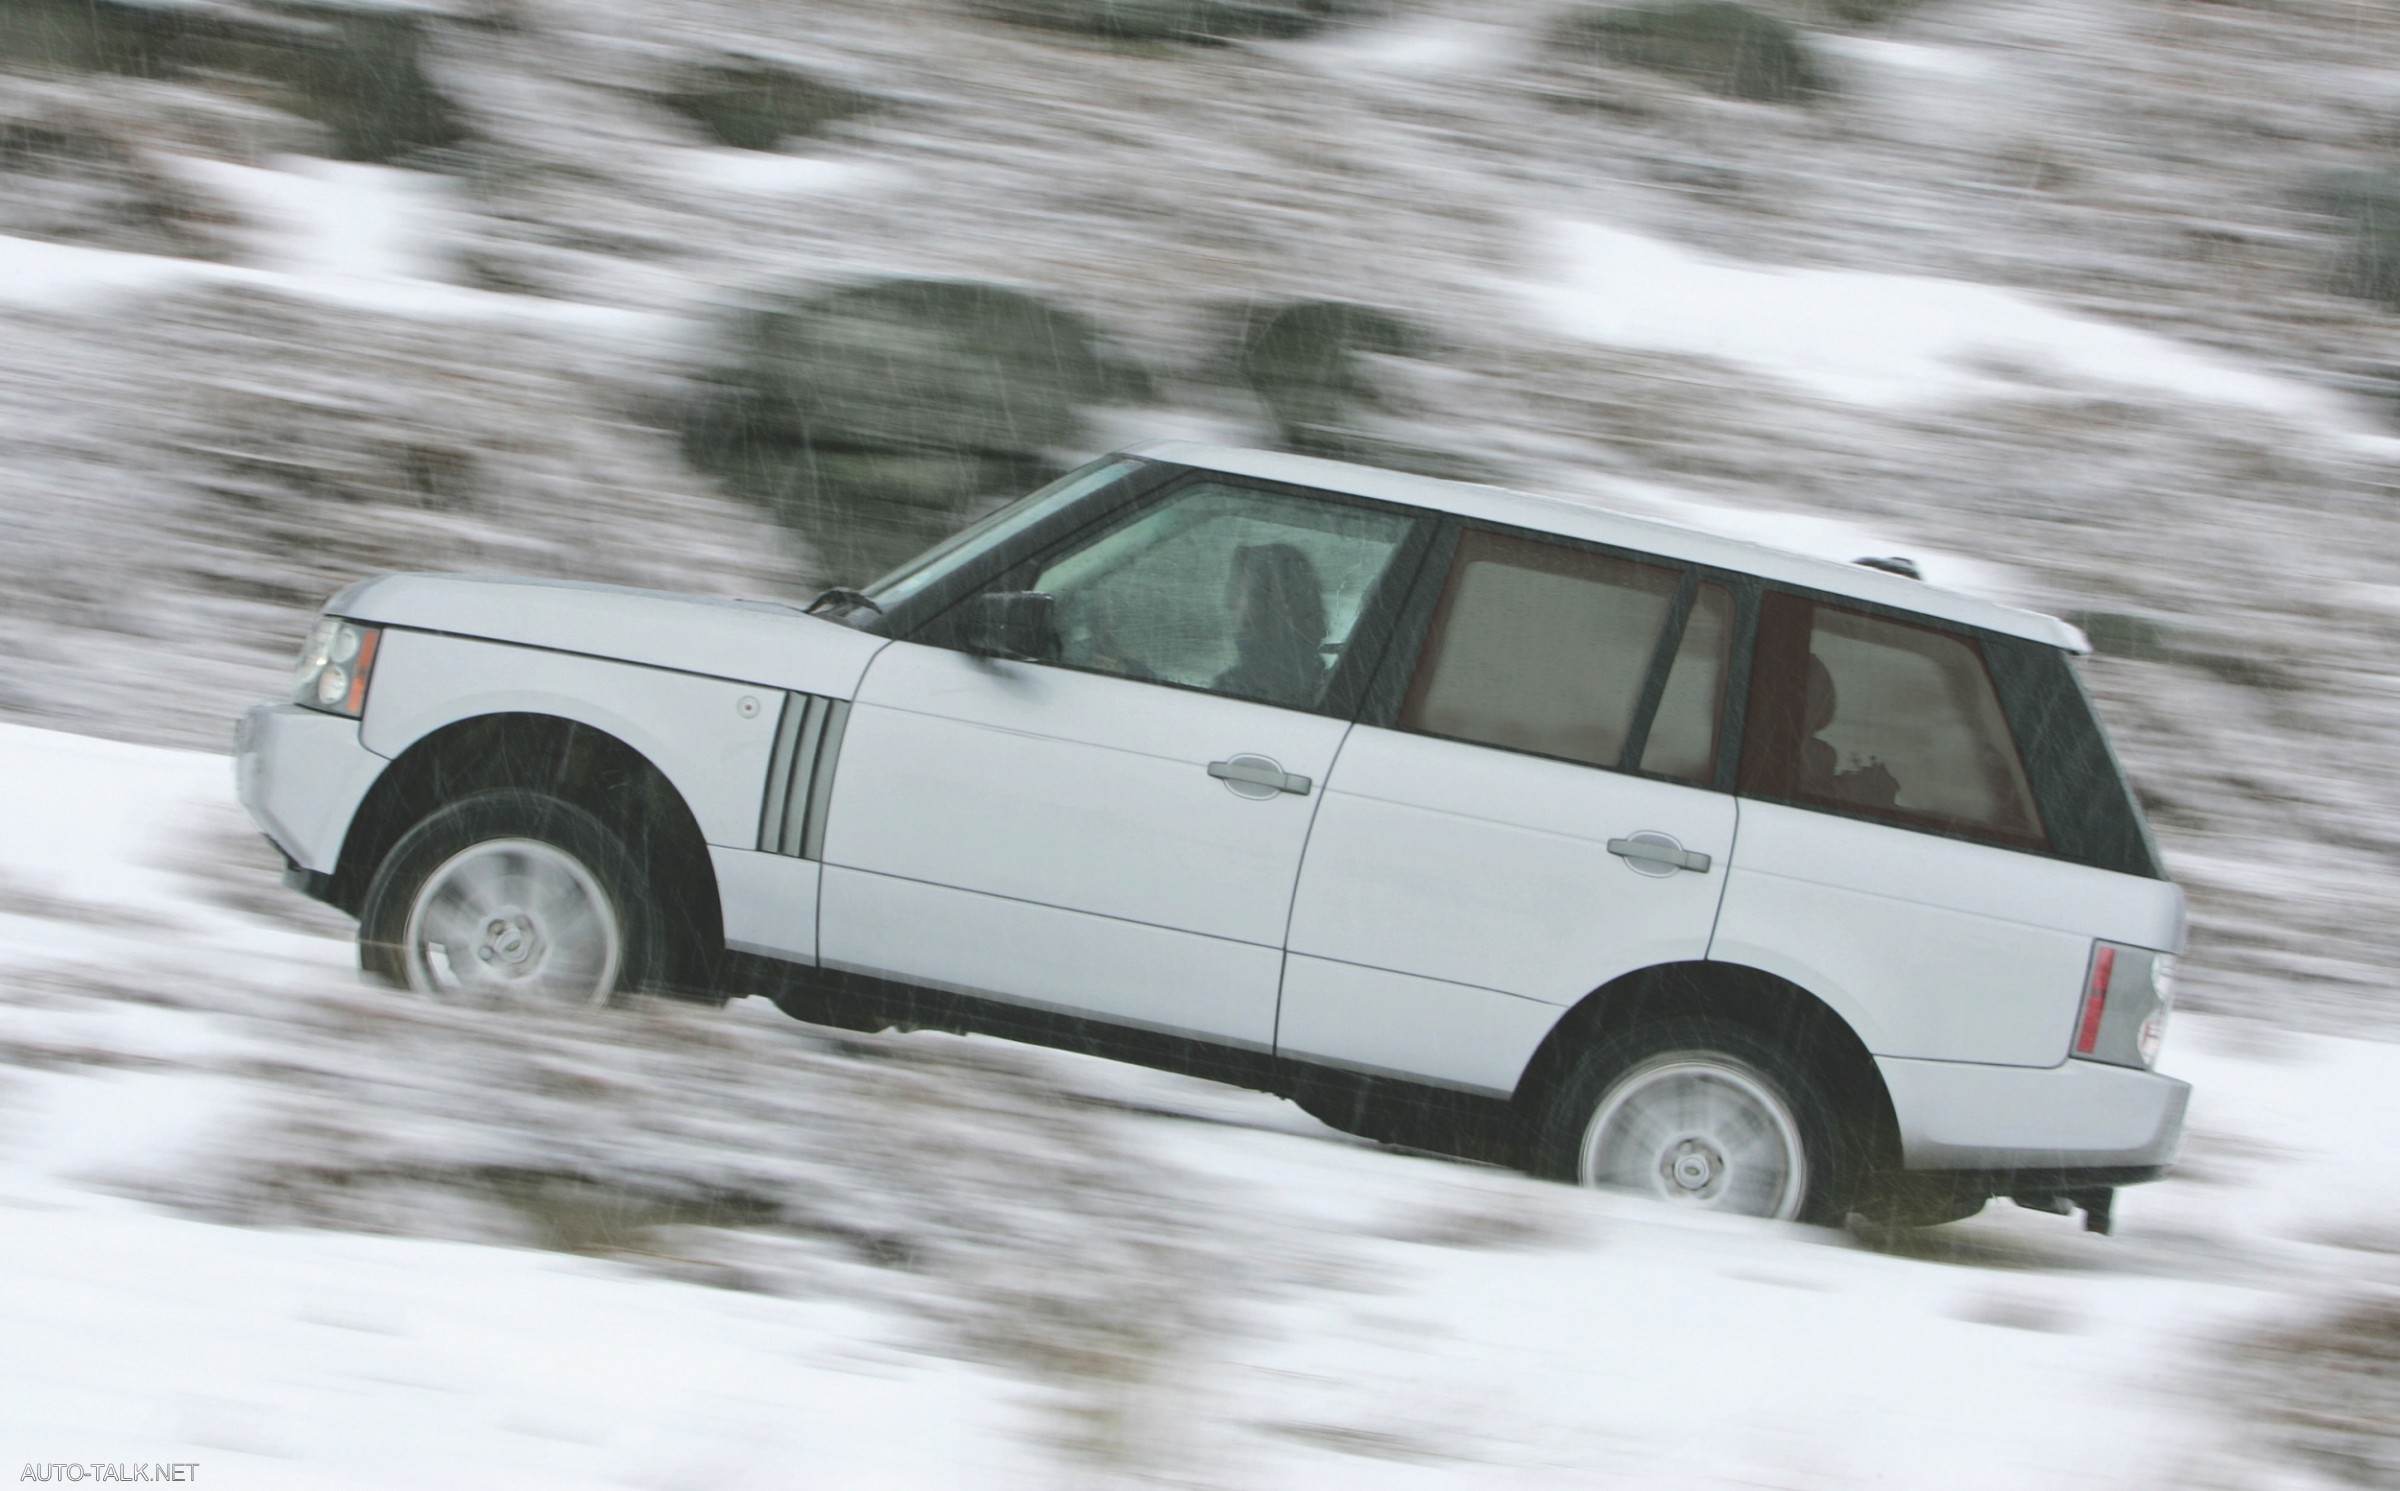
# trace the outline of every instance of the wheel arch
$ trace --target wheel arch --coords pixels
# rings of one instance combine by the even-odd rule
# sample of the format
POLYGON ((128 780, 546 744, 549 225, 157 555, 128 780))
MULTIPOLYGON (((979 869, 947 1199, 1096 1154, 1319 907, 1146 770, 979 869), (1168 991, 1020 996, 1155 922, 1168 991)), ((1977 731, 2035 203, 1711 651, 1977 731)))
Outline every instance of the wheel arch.
POLYGON ((1619 977, 1579 1001, 1550 1029, 1521 1076, 1511 1102, 1522 1115, 1533 1115, 1571 1072, 1577 1056, 1598 1039, 1636 1025, 1673 1018, 1707 1018, 1739 1025, 1794 1056, 1812 1074, 1851 1142, 1862 1146, 1866 1169, 1881 1171, 1895 1168, 1902 1162, 1899 1129, 1890 1094, 1869 1049, 1848 1020, 1822 998, 1784 977, 1742 964, 1697 960, 1651 966, 1619 977))
POLYGON ((721 948, 722 911, 713 868, 698 820, 676 785, 648 757, 608 731, 571 718, 535 712, 497 712, 450 721, 410 744, 381 772, 351 821, 326 898, 357 915, 377 870, 402 835, 440 806, 473 792, 511 786, 547 792, 590 811, 614 832, 647 871, 669 943, 669 982, 678 988, 701 989, 713 981, 721 948))

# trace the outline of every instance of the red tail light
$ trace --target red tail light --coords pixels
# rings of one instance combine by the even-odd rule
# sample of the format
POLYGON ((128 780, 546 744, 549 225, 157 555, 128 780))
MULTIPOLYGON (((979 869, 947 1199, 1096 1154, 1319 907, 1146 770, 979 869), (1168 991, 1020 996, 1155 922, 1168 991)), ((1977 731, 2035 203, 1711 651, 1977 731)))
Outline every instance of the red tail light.
POLYGON ((2116 948, 2103 944, 2096 947, 2088 979, 2074 1050, 2077 1055, 2093 1055, 2096 1050, 2106 1008, 2108 994, 2116 960, 2116 948))

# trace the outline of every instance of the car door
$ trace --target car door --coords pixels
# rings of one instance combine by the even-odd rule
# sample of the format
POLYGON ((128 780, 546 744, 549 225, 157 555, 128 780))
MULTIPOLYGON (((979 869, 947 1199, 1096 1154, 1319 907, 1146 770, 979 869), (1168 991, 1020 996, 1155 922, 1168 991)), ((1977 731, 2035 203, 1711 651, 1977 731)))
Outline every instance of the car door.
POLYGON ((1719 736, 1738 607, 1728 586, 1669 564, 1533 536, 1469 530, 1459 540, 1414 663, 1349 735, 1327 785, 1295 903, 1277 1045, 1285 1057, 1499 1093, 1511 1092, 1529 1057, 1566 1007, 1625 971, 1705 956, 1734 838, 1735 803, 1719 786, 1719 736))
POLYGON ((1057 653, 1040 661, 977 657, 957 648, 957 613, 878 654, 850 711, 823 844, 821 939, 825 965, 1261 1050, 1272 1045, 1282 950, 1303 843, 1385 617, 1420 556, 1422 519, 1406 511, 1208 474, 1174 484, 992 581, 987 590, 1029 590, 1053 597, 1057 653))

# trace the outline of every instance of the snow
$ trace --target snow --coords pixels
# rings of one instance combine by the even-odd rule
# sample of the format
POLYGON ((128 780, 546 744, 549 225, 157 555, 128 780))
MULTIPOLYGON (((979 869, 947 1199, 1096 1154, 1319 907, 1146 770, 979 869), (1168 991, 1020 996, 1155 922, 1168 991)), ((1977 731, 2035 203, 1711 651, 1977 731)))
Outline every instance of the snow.
POLYGON ((1305 41, 1261 44, 1261 48, 1329 72, 1347 73, 1362 70, 1412 77, 1441 77, 1483 72, 1508 64, 1523 51, 1522 43, 1505 28, 1486 21, 1444 16, 1419 16, 1389 23, 1334 30, 1325 36, 1305 41))
POLYGON ((475 289, 447 282, 441 222, 449 194, 443 179, 399 168, 286 157, 267 168, 191 158, 174 161, 175 168, 240 208, 249 224, 252 263, 226 264, 0 235, 0 302, 32 309, 97 308, 116 300, 203 286, 253 286, 353 310, 453 320, 531 323, 646 348, 689 334, 686 322, 665 315, 475 289))
POLYGON ((268 168, 197 159, 180 161, 181 168, 237 205, 261 236, 261 266, 296 276, 338 281, 390 281, 441 278, 445 271, 438 217, 451 193, 446 179, 385 166, 284 157, 268 168))
POLYGON ((619 1267, 525 1251, 335 1234, 242 1231, 94 1205, 72 1210, 16 1210, 0 1232, 0 1266, 14 1282, 0 1383, 0 1437, 19 1461, 190 1460, 215 1483, 270 1488, 645 1485, 901 1487, 1040 1484, 1009 1428, 1011 1385, 969 1365, 904 1354, 885 1339, 886 1322, 837 1303, 778 1300, 629 1275, 619 1267))
POLYGON ((1555 331, 1611 345, 1694 354, 1753 366, 1837 400, 1870 405, 1935 404, 2014 382, 2040 382, 2068 378, 2145 387, 2204 402, 2242 405, 2311 424, 2348 424, 2347 415, 2323 395, 2154 335, 2061 311, 2012 290, 1937 277, 1860 271, 1759 267, 1735 263, 1625 228, 1590 222, 1563 222, 1535 235, 1559 269, 1551 280, 1521 287, 1530 310, 1555 331))
POLYGON ((58 307, 106 296, 166 288, 185 281, 195 270, 190 261, 70 244, 61 244, 0 235, 0 302, 32 308, 58 307))
POLYGON ((1954 47, 1865 36, 1824 35, 1813 40, 1817 47, 1875 68, 1949 82, 1985 80, 1999 76, 2004 71, 1992 57, 1954 47))
MULTIPOLYGON (((2306 1469, 2268 1462, 2219 1379, 2243 1332, 2400 1279, 2400 1047, 2185 1014, 2169 1033, 2167 1067, 2197 1084, 2185 1170, 2120 1197, 2120 1235, 2104 1240, 2002 1202, 1977 1219, 1882 1247, 1836 1232, 1687 1214, 1346 1140, 1269 1097, 1059 1053, 1017 1053, 1074 1122, 1176 1208, 1143 1225, 1185 1229, 1178 1256, 1239 1264, 1151 1371, 1096 1393, 1082 1453, 1062 1449, 1060 1382, 931 1332, 914 1298, 950 1287, 935 1274, 832 1266, 752 1290, 707 1287, 636 1251, 592 1257, 490 1242, 430 1209, 394 1234, 203 1221, 138 1178, 208 1172, 234 1144, 271 1145, 302 1063, 341 1073, 295 1031, 411 1003, 353 989, 347 944, 231 845, 226 759, 0 726, 0 1149, 0 1440, 18 1460, 192 1460, 213 1483, 271 1487, 593 1486, 1034 1486, 1155 1482, 1282 1487, 2129 1486, 2250 1462, 2273 1485, 2311 1486, 2306 1469)), ((965 1082, 999 1043, 926 1036, 870 1039, 808 1059, 822 1079, 847 1060, 875 1070, 908 1053, 965 1082)), ((389 1024, 384 1070, 347 1078, 361 1122, 396 1122, 373 1082, 432 1081, 423 1042, 443 1024, 389 1024)), ((800 1029, 753 999, 686 1027, 796 1061, 800 1029)), ((1107 1270, 1095 1239, 1033 1227, 1043 1269, 1107 1270)), ((491 1015, 454 1021, 458 1039, 520 1040, 491 1015)), ((487 1121, 501 1126, 534 1095, 492 1093, 487 1121)), ((703 1108, 727 1097, 702 1083, 667 1097, 703 1108)))
POLYGON ((776 152, 724 148, 720 149, 689 149, 677 152, 680 165, 695 178, 713 187, 749 193, 808 195, 870 187, 891 177, 887 170, 859 161, 776 152))

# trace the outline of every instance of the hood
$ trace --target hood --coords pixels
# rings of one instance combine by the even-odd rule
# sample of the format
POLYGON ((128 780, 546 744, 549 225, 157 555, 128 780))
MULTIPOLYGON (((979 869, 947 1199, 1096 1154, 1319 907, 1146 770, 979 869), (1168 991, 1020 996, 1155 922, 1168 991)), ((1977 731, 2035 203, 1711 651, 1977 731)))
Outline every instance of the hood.
POLYGON ((887 640, 776 602, 723 599, 569 581, 497 576, 394 574, 363 581, 342 591, 326 606, 327 613, 365 622, 603 658, 838 698, 852 698, 868 662, 887 640))

